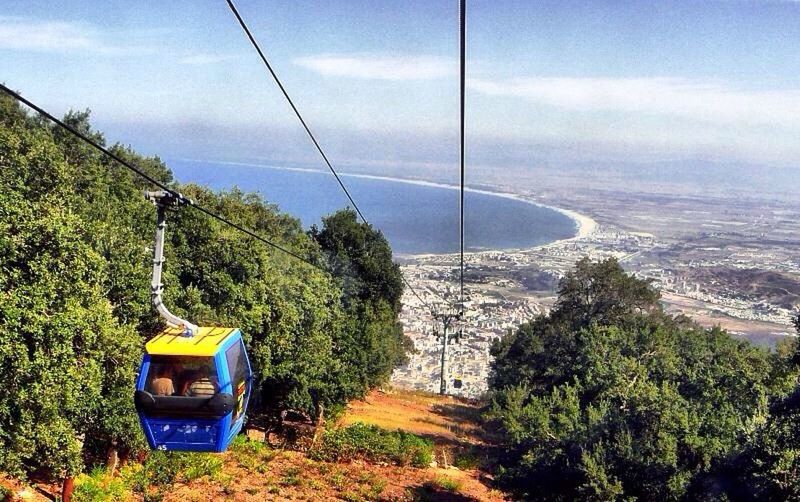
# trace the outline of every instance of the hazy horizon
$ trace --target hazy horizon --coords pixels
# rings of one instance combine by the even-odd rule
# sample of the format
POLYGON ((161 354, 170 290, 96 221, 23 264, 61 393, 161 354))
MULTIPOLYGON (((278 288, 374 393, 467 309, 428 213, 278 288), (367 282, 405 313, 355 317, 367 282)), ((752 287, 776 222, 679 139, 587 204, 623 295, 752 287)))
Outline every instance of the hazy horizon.
MULTIPOLYGON (((501 176, 504 170, 538 169, 608 175, 647 184, 685 179, 686 186, 723 184, 766 192, 788 192, 787 181, 800 172, 800 56, 789 42, 800 37, 800 2, 727 0, 701 3, 471 1, 468 6, 467 165, 501 176)), ((58 115, 71 108, 93 110, 93 123, 110 139, 168 159, 197 158, 212 161, 262 161, 276 164, 321 166, 318 156, 223 2, 179 2, 140 4, 117 2, 34 2, 11 0, 0 18, 0 56, 5 62, 4 82, 58 115)), ((410 166, 434 179, 457 170, 457 2, 294 2, 290 3, 241 1, 236 3, 334 164, 381 172, 410 166)))

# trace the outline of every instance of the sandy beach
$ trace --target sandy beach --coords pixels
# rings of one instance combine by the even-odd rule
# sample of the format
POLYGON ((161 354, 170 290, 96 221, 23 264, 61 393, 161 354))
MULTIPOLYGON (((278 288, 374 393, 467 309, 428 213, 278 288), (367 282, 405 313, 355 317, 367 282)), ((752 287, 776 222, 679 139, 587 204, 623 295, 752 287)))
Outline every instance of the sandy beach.
MULTIPOLYGON (((576 229, 576 234, 573 238, 559 240, 545 245, 551 245, 584 238, 592 234, 598 226, 597 222, 590 217, 577 212, 573 210, 542 204, 527 197, 515 193, 466 187, 465 192, 481 194, 510 199, 540 207, 550 209, 563 214, 574 221, 576 229)), ((350 173, 338 173, 340 177, 345 177, 386 181, 453 190, 459 190, 459 185, 447 184, 420 180, 374 175, 350 173)), ((218 161, 217 164, 264 168, 287 171, 317 173, 325 174, 328 172, 317 169, 307 168, 278 167, 253 163, 222 161, 218 161)))

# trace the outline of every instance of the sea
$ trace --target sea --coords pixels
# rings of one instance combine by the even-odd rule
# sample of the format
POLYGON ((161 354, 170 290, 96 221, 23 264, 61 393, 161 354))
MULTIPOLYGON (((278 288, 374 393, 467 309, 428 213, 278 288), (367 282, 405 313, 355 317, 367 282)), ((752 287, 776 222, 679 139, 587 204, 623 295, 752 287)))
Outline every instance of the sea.
MULTIPOLYGON (((459 191, 450 187, 416 183, 406 180, 365 177, 340 173, 341 179, 368 221, 385 235, 396 255, 439 254, 457 252, 460 246, 459 233, 459 191)), ((242 190, 258 192, 268 202, 299 219, 304 227, 320 226, 323 217, 343 208, 352 206, 330 172, 305 169, 291 169, 270 166, 204 162, 169 159, 168 163, 178 181, 202 184, 218 190, 236 187, 242 190)), ((466 191, 465 196, 465 247, 467 251, 504 250, 528 248, 575 236, 577 229, 573 219, 553 209, 490 193, 466 191)))

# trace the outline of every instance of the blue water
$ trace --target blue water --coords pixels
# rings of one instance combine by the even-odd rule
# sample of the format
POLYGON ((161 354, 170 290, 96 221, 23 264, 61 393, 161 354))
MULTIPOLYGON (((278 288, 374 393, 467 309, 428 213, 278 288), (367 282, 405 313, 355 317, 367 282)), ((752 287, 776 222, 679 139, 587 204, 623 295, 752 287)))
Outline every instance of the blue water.
MULTIPOLYGON (((341 177, 365 217, 387 237, 395 253, 410 254, 456 252, 459 248, 459 191, 444 188, 422 186, 392 181, 341 177)), ((170 160, 169 165, 179 181, 199 183, 217 189, 228 189, 236 186, 245 191, 257 191, 268 201, 301 220, 305 227, 320 223, 322 217, 350 204, 332 175, 326 172, 301 172, 271 168, 170 160)), ((556 211, 497 196, 466 192, 465 197, 465 247, 470 251, 526 248, 574 236, 575 224, 570 218, 556 211)))

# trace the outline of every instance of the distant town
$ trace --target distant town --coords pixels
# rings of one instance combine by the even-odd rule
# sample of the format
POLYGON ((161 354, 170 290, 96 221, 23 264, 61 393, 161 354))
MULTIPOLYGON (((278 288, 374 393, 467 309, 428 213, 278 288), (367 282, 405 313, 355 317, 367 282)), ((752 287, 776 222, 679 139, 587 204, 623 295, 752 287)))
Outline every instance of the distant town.
MULTIPOLYGON (((577 237, 526 250, 473 252, 466 255, 466 287, 462 338, 448 347, 447 393, 476 399, 486 393, 491 361, 490 348, 494 341, 537 315, 547 312, 555 301, 558 281, 582 256, 598 259, 615 256, 627 271, 652 281, 653 286, 660 290, 665 308, 671 313, 687 315, 704 326, 720 326, 755 343, 772 347, 784 337, 794 335, 792 319, 800 299, 800 263, 796 253, 799 243, 791 237, 791 228, 800 231, 796 209, 773 202, 739 200, 728 205, 718 199, 673 198, 668 205, 657 197, 639 194, 638 214, 623 211, 623 206, 601 205, 589 208, 584 198, 580 210, 572 203, 569 212, 579 226, 577 237)), ((399 387, 438 392, 442 347, 441 332, 428 307, 458 301, 458 255, 405 256, 402 263, 404 274, 426 303, 407 292, 401 317, 407 335, 413 340, 417 352, 411 355, 409 364, 394 371, 392 383, 399 387)), ((528 199, 555 205, 529 194, 528 199)))

